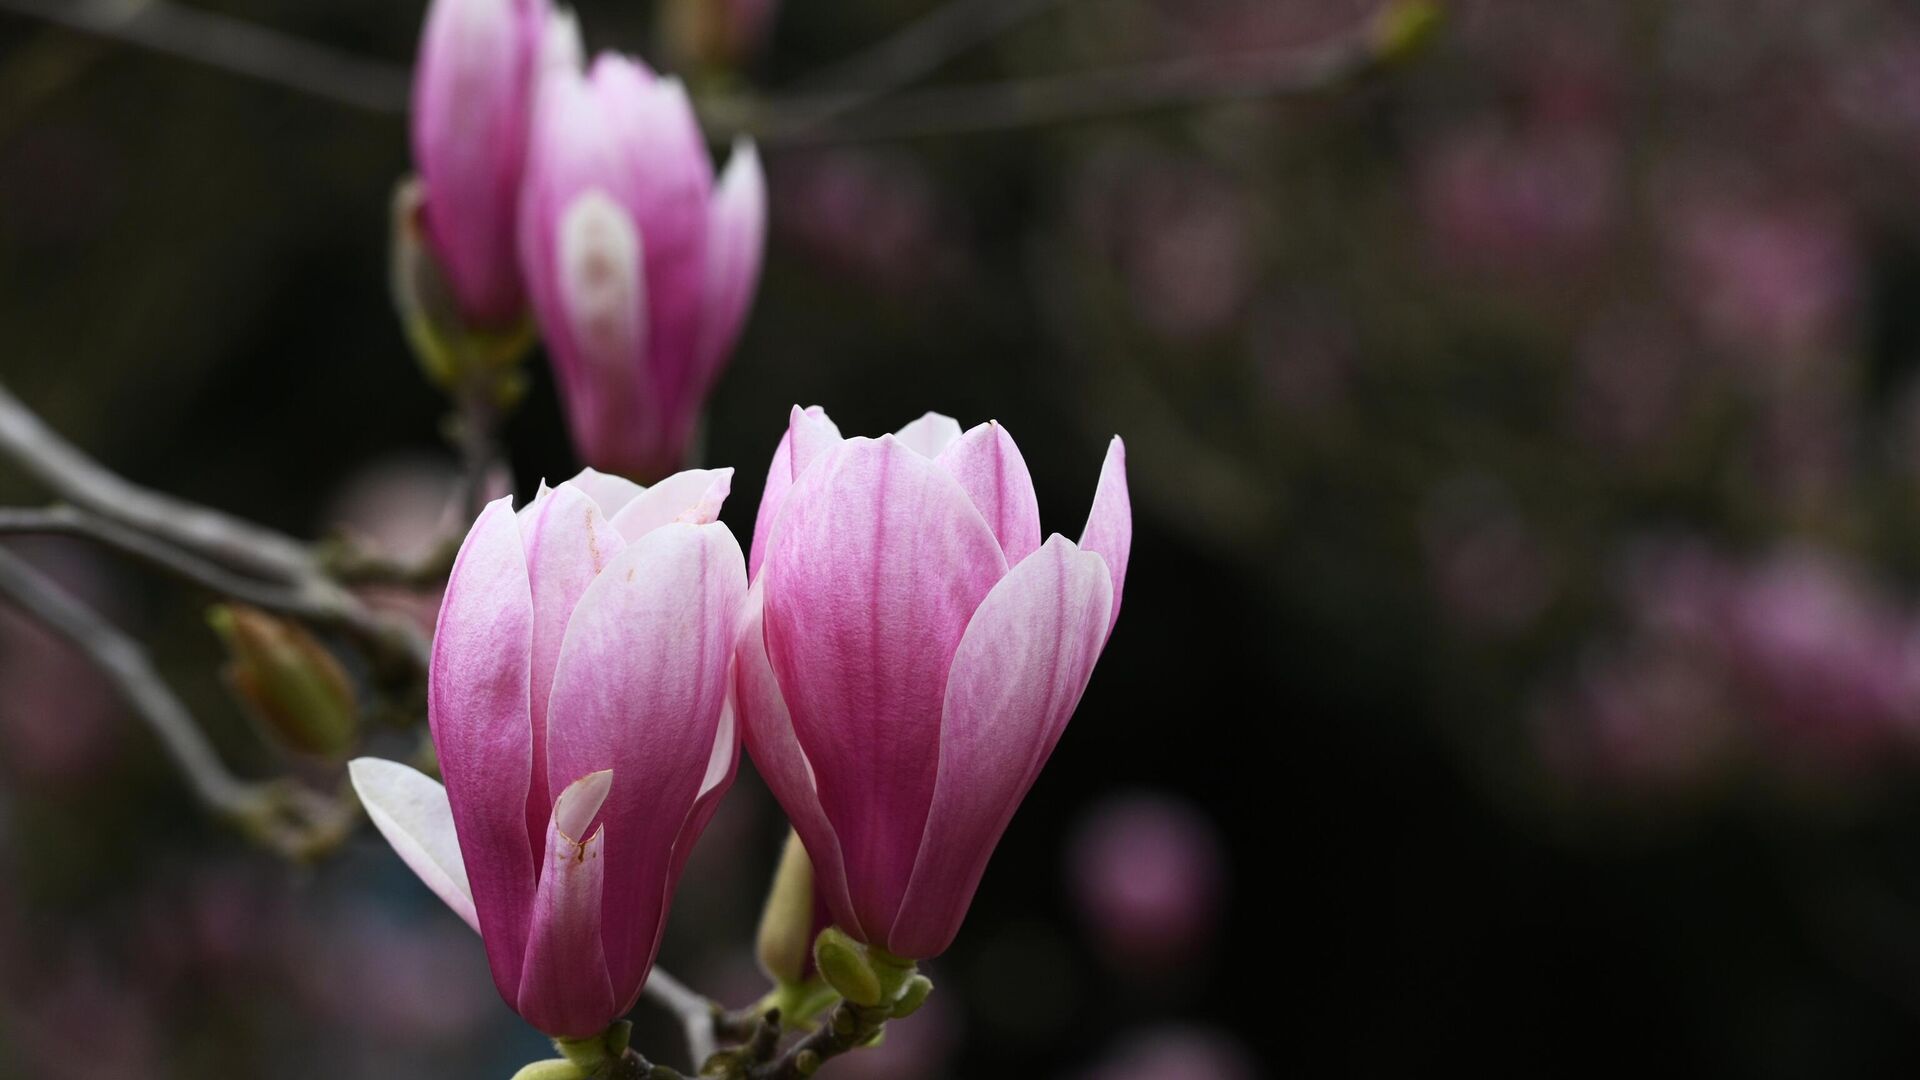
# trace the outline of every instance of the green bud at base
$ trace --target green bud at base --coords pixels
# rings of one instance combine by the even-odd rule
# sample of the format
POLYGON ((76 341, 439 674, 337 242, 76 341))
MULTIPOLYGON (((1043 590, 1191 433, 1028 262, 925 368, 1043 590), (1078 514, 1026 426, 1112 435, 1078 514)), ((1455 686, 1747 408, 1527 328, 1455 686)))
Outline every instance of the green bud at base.
POLYGON ((397 186, 392 203, 391 286, 395 307, 412 350, 430 380, 451 395, 477 394, 502 410, 516 404, 524 393, 527 379, 519 367, 538 337, 531 317, 523 316, 512 325, 500 327, 470 327, 459 313, 452 291, 422 234, 423 191, 417 178, 407 177, 397 186))
POLYGON ((756 955, 763 972, 778 985, 798 984, 805 978, 810 944, 809 937, 814 925, 814 873, 806 852, 797 835, 790 831, 763 908, 756 939, 756 955))
POLYGON ((1437 35, 1445 15, 1436 0, 1402 0, 1383 9, 1377 16, 1371 29, 1375 56, 1383 63, 1397 63, 1413 57, 1437 35))

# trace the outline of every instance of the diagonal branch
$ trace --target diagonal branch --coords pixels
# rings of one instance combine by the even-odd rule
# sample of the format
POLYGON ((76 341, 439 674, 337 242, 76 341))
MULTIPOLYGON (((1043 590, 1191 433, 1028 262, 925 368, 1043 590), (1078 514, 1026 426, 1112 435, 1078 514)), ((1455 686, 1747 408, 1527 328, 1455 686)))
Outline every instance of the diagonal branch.
POLYGON ((304 858, 339 843, 357 820, 357 805, 322 795, 292 782, 255 782, 239 779, 228 770, 183 703, 162 680, 138 644, 91 609, 87 608, 18 556, 0 546, 0 594, 27 615, 79 649, 153 733, 201 803, 283 854, 304 858))
POLYGON ((97 463, 58 435, 0 383, 0 454, 14 460, 26 473, 66 501, 91 512, 267 579, 291 583, 310 571, 311 563, 305 548, 291 537, 235 517, 136 486, 97 463))
POLYGON ((871 100, 865 94, 839 93, 758 103, 744 98, 702 103, 712 123, 747 130, 769 146, 820 145, 994 132, 1081 122, 1218 103, 1313 95, 1343 86, 1380 70, 1413 43, 1399 37, 1391 19, 1383 16, 1331 41, 1304 48, 1224 56, 1204 55, 1065 74, 965 85, 930 87, 871 100))
POLYGON ((405 110, 410 76, 404 66, 356 55, 314 43, 232 17, 163 0, 0 0, 0 10, 45 21, 93 36, 127 44, 300 91, 312 96, 374 113, 397 114, 405 110))

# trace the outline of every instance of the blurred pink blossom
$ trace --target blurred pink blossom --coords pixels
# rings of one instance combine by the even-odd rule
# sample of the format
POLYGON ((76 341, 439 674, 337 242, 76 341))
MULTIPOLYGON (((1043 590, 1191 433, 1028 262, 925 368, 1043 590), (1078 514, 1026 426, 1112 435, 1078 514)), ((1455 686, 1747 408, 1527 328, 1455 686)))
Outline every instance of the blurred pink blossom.
POLYGON ((1229 178, 1205 160, 1126 143, 1105 149, 1085 166, 1072 191, 1073 210, 1088 246, 1117 272, 1128 295, 1130 311, 1157 334, 1178 342, 1225 332, 1248 306, 1257 275, 1254 206, 1229 178))
POLYGON ((1202 959, 1218 927, 1227 890, 1227 854, 1218 830, 1192 804, 1168 794, 1143 792, 1111 798, 1094 808, 1078 826, 1069 842, 1067 865, 1072 895, 1103 953, 1120 967, 1151 973, 1194 963, 1202 959))
POLYGON ((932 283, 964 270, 964 246, 957 240, 958 225, 931 176, 918 159, 901 151, 835 148, 785 157, 771 195, 776 201, 773 225, 789 240, 837 272, 894 295, 911 295, 932 283))
POLYGON ((1171 1026, 1149 1030, 1128 1038, 1085 1075, 1085 1080, 1254 1080, 1263 1072, 1249 1048, 1225 1033, 1206 1029, 1171 1026))
POLYGON ((1550 125, 1520 132, 1506 132, 1484 122, 1452 133, 1425 147, 1414 164, 1418 201, 1433 256, 1445 267, 1514 275, 1546 274, 1557 277, 1587 270, 1605 253, 1622 210, 1620 147, 1598 130, 1550 125))
MULTIPOLYGON (((119 699, 82 653, 5 605, 0 603, 0 746, 0 766, 19 783, 51 787, 94 774, 118 752, 125 711, 119 699)), ((64 539, 9 543, 9 551, 27 558, 70 594, 113 617, 110 580, 92 551, 64 539)))
POLYGON ((1552 554, 1503 487, 1486 477, 1466 476, 1447 481, 1429 495, 1421 523, 1431 578, 1444 613, 1459 627, 1481 634, 1513 633, 1530 627, 1553 599, 1558 573, 1552 554))
POLYGON ((1676 197, 1667 227, 1675 289, 1707 337, 1736 353, 1756 352, 1763 358, 1798 358, 1843 349, 1855 333, 1861 289, 1861 256, 1849 217, 1840 207, 1814 200, 1767 203, 1729 197, 1716 180, 1699 178, 1700 190, 1676 197))

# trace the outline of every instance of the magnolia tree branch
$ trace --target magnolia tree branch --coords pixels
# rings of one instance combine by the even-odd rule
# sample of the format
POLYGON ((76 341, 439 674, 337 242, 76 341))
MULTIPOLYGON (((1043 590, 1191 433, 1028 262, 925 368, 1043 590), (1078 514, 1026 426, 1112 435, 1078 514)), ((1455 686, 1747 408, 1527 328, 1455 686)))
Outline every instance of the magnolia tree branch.
POLYGON ((361 56, 311 42, 248 21, 163 0, 0 0, 0 11, 42 20, 96 37, 130 45, 292 89, 317 98, 376 113, 395 114, 405 109, 410 75, 404 66, 361 56))
POLYGON ((1223 56, 1203 55, 1081 72, 966 85, 929 87, 876 98, 854 92, 761 102, 747 98, 702 103, 702 110, 713 122, 751 132, 769 146, 785 146, 879 141, 1003 131, 1075 123, 1228 102, 1278 99, 1324 93, 1377 72, 1421 44, 1438 15, 1425 0, 1405 0, 1384 8, 1382 14, 1327 42, 1303 48, 1223 56))
MULTIPOLYGON (((961 53, 1057 5, 1061 0, 955 0, 874 48, 799 84, 799 91, 770 95, 727 95, 705 98, 697 106, 710 138, 721 143, 746 133, 770 147, 901 139, 1020 129, 1237 100, 1280 98, 1327 90, 1375 69, 1405 44, 1391 27, 1432 19, 1436 0, 1388 0, 1380 16, 1354 33, 1317 48, 1234 57, 1203 56, 1069 74, 899 92, 961 53)), ((162 0, 0 0, 0 10, 280 85, 356 108, 389 115, 406 111, 409 73, 403 64, 359 57, 236 19, 162 0)))
POLYGON ((239 519, 139 487, 103 467, 56 434, 0 382, 0 452, 59 497, 82 508, 258 576, 285 583, 297 580, 311 568, 306 548, 288 536, 239 519))
POLYGON ((335 845, 352 828, 358 816, 355 807, 287 782, 254 782, 238 779, 227 769, 183 703, 162 680, 137 643, 19 557, 0 546, 0 595, 40 624, 77 647, 156 737, 200 801, 220 816, 231 819, 283 854, 305 857, 335 845))
POLYGON ((425 672, 429 647, 422 634, 404 619, 374 614, 331 576, 312 550, 295 539, 224 513, 134 485, 93 460, 59 436, 0 383, 0 454, 75 508, 6 512, 0 518, 0 531, 64 532, 96 539, 215 592, 346 634, 393 678, 415 677, 425 672))

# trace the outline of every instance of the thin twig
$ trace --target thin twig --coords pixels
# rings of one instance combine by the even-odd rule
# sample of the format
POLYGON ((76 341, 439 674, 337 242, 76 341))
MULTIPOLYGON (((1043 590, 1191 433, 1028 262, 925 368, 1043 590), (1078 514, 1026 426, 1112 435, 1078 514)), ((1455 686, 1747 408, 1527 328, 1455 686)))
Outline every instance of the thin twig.
POLYGON ((59 436, 0 383, 0 452, 59 496, 94 515, 100 522, 67 530, 85 532, 216 591, 347 634, 396 680, 426 671, 429 644, 404 618, 375 614, 326 574, 309 549, 291 537, 217 511, 140 487, 105 468, 59 436), (256 585, 233 571, 265 579, 256 585))
POLYGON ((816 119, 823 122, 835 113, 891 93, 933 73, 958 56, 1060 5, 1064 0, 951 0, 875 45, 839 63, 806 76, 787 90, 805 95, 837 94, 832 104, 822 96, 823 110, 816 119))
POLYGON ((0 546, 0 592, 26 614, 78 647, 111 683, 118 694, 151 729, 197 795, 209 807, 225 815, 239 817, 251 809, 256 801, 254 787, 230 774, 185 707, 153 670, 138 644, 61 589, 23 559, 0 546))
POLYGON ((0 383, 0 452, 62 499, 84 509, 241 570, 290 584, 311 571, 311 561, 305 548, 292 538, 258 525, 134 485, 92 460, 57 434, 0 383))
POLYGON ((716 1026, 724 1011, 717 1003, 694 991, 662 969, 655 967, 650 974, 643 991, 645 997, 675 1015, 682 1025, 692 1063, 696 1073, 716 1049, 716 1026))
POLYGON ((744 99, 702 103, 711 120, 746 130, 769 147, 880 141, 1002 131, 1079 122, 1202 105, 1320 93, 1345 84, 1376 69, 1383 57, 1378 36, 1371 27, 1315 47, 1231 56, 1199 56, 1076 73, 980 84, 934 87, 897 94, 857 108, 850 94, 759 103, 744 99))
POLYGON ((868 1009, 843 1001, 830 1011, 825 1021, 815 1030, 790 1046, 776 1058, 751 1068, 747 1073, 748 1080, 801 1080, 812 1075, 823 1062, 865 1044, 886 1021, 886 1009, 868 1009))
MULTIPOLYGON (((741 133, 755 136, 768 147, 859 142, 1011 130, 1228 101, 1287 96, 1324 90, 1375 68, 1382 42, 1369 31, 1318 49, 1238 56, 1202 56, 1077 73, 895 93, 957 55, 1055 4, 1060 0, 998 0, 990 5, 957 0, 880 45, 800 85, 828 88, 781 96, 716 96, 697 103, 710 138, 722 143, 741 133), (867 86, 848 86, 846 80, 861 74, 874 80, 867 86)), ((160 0, 0 0, 0 11, 37 18, 107 39, 172 55, 366 110, 394 115, 406 109, 409 74, 404 65, 359 57, 246 22, 160 0)))
POLYGON ((163 0, 0 0, 0 11, 39 19, 100 38, 127 44, 300 91, 309 95, 378 114, 400 114, 406 109, 410 76, 406 66, 351 54, 232 17, 163 0))
POLYGON ((258 607, 303 616, 331 615, 304 604, 298 591, 236 574, 215 563, 107 519, 69 506, 56 506, 39 509, 0 507, 0 534, 60 534, 90 539, 124 552, 175 577, 194 583, 216 594, 258 607))

